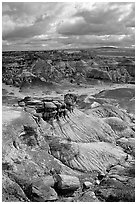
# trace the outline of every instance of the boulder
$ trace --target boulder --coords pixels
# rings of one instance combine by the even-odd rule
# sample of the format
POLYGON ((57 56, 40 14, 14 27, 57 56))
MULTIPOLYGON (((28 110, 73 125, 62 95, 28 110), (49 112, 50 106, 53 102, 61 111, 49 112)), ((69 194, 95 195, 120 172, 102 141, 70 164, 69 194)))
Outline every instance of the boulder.
POLYGON ((94 108, 99 106, 101 105, 97 102, 93 102, 91 105, 91 108, 94 108))
POLYGON ((74 198, 72 197, 66 197, 62 198, 61 202, 74 202, 74 198))
POLYGON ((41 178, 43 183, 45 186, 54 187, 55 182, 55 178, 54 180, 53 176, 47 175, 41 178))
POLYGON ((14 80, 10 79, 6 81, 6 85, 13 85, 13 81, 14 80))
POLYGON ((26 96, 26 98, 25 96, 23 100, 26 101, 24 102, 31 101, 32 100, 31 96, 26 96))
POLYGON ((97 197, 99 197, 100 200, 104 202, 135 202, 135 194, 134 189, 133 187, 123 183, 122 182, 112 178, 109 178, 105 180, 96 188, 95 193, 97 197))
POLYGON ((80 189, 80 182, 78 178, 78 177, 66 175, 59 174, 59 176, 58 174, 56 178, 57 180, 57 189, 60 190, 74 191, 78 189, 79 187, 80 189))
POLYGON ((18 104, 20 107, 25 107, 25 102, 23 101, 19 101, 18 104))
POLYGON ((46 180, 45 178, 45 182, 41 181, 36 181, 32 183, 32 196, 31 194, 32 199, 30 199, 34 202, 41 202, 52 201, 56 201, 58 198, 58 196, 55 190, 49 186, 49 184, 52 185, 50 180, 51 180, 51 178, 49 179, 48 177, 47 181, 48 181, 46 184, 46 180))
POLYGON ((90 189, 88 188, 93 187, 93 184, 91 182, 87 181, 86 180, 83 184, 83 189, 90 189))
POLYGON ((57 101, 53 101, 53 102, 58 109, 60 109, 62 105, 61 102, 57 101))
POLYGON ((99 202, 99 201, 94 192, 92 191, 88 191, 86 192, 81 196, 78 198, 78 202, 99 202))
POLYGON ((2 201, 5 202, 29 202, 29 200, 20 186, 15 182, 10 179, 7 175, 3 175, 2 182, 2 201))
POLYGON ((47 110, 56 110, 57 108, 57 106, 52 102, 44 102, 44 109, 47 110))
POLYGON ((22 144, 26 145, 32 148, 32 147, 36 147, 34 146, 38 145, 38 137, 36 129, 32 128, 34 127, 24 125, 24 132, 23 132, 19 135, 18 142, 20 145, 21 148, 22 144))

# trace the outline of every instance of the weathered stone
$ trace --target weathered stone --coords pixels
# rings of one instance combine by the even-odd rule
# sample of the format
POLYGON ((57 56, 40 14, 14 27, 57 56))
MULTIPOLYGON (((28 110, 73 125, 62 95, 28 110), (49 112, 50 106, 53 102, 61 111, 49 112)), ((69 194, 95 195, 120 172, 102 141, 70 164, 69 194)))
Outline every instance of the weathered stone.
POLYGON ((126 122, 121 119, 117 117, 110 117, 102 119, 106 122, 106 123, 110 125, 112 129, 119 137, 123 137, 123 136, 127 138, 132 137, 134 137, 134 132, 126 122))
POLYGON ((117 175, 116 174, 114 175, 111 174, 110 177, 112 178, 116 178, 118 180, 122 182, 124 182, 128 180, 128 177, 117 175))
POLYGON ((72 197, 68 197, 64 198, 60 201, 63 202, 73 202, 74 200, 74 198, 72 197))
POLYGON ((18 102, 18 104, 20 107, 24 107, 25 106, 25 102, 21 101, 22 102, 18 102))
POLYGON ((116 135, 109 125, 100 119, 96 117, 92 116, 89 116, 85 114, 81 111, 76 108, 75 109, 75 114, 69 114, 69 122, 66 123, 66 121, 62 120, 61 119, 59 124, 54 121, 53 122, 55 133, 56 135, 60 135, 61 138, 69 138, 73 141, 80 142, 84 142, 102 141, 108 142, 115 143, 115 138, 117 137, 116 135))
POLYGON ((117 140, 117 144, 123 148, 127 153, 132 155, 135 156, 135 138, 127 138, 123 137, 117 140))
POLYGON ((27 101, 26 100, 25 105, 29 107, 34 107, 35 109, 35 106, 42 105, 42 102, 38 100, 30 100, 32 101, 27 101))
POLYGON ((91 108, 94 108, 99 106, 101 105, 97 102, 93 102, 91 105, 91 108))
POLYGON ((71 176, 67 175, 61 175, 61 174, 57 176, 57 188, 61 190, 75 191, 76 190, 79 188, 80 188, 80 182, 78 178, 78 177, 71 176))
POLYGON ((46 175, 44 176, 40 177, 42 178, 36 179, 33 181, 33 184, 37 185, 42 184, 48 187, 54 187, 55 181, 53 177, 54 176, 46 175))
POLYGON ((54 201, 58 199, 57 193, 56 192, 53 188, 46 186, 42 183, 33 183, 32 188, 32 201, 35 202, 41 202, 50 201, 54 201))
POLYGON ((121 110, 117 107, 109 104, 104 104, 102 105, 101 105, 92 109, 87 110, 86 113, 99 118, 106 118, 113 117, 117 117, 130 124, 131 122, 131 120, 129 116, 125 112, 121 110))
POLYGON ((51 110, 49 109, 53 110, 56 110, 57 106, 52 102, 44 102, 44 109, 47 110, 51 110))
POLYGON ((134 202, 135 200, 135 195, 134 188, 128 184, 125 184, 117 180, 108 178, 110 179, 108 179, 104 180, 97 188, 95 191, 95 193, 98 198, 98 195, 100 200, 101 198, 101 201, 112 202, 134 202))
POLYGON ((15 182, 11 180, 8 176, 4 175, 3 174, 2 187, 2 201, 5 202, 24 202, 28 201, 29 203, 29 199, 26 196, 24 192, 20 186, 15 182))
POLYGON ((87 181, 86 180, 83 184, 83 188, 86 189, 91 188, 89 187, 93 187, 93 184, 91 182, 87 181))
POLYGON ((100 183, 100 182, 97 178, 95 181, 95 184, 99 185, 100 183))
POLYGON ((78 170, 85 172, 86 171, 90 172, 95 171, 102 172, 105 174, 107 168, 112 165, 116 164, 119 162, 124 162, 127 154, 120 148, 114 145, 114 144, 103 142, 79 143, 73 142, 72 142, 65 140, 58 139, 54 140, 49 144, 52 155, 53 155, 58 159, 59 159, 65 164, 73 169, 78 170))
POLYGON ((96 79, 105 80, 111 81, 111 77, 109 73, 107 71, 103 71, 97 68, 92 68, 94 69, 90 69, 87 73, 87 78, 92 78, 96 79))
POLYGON ((78 200, 80 202, 99 202, 99 201, 94 192, 92 191, 88 191, 84 193, 78 200))

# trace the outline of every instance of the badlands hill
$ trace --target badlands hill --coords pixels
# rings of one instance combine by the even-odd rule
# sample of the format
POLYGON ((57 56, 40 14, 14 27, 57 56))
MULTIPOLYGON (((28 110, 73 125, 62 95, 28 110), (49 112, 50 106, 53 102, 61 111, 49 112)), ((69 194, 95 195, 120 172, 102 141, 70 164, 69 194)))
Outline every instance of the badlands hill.
POLYGON ((135 76, 134 67, 134 58, 130 55, 117 56, 120 54, 116 49, 110 50, 119 54, 114 56, 110 55, 107 48, 103 48, 102 52, 106 53, 103 57, 98 48, 96 54, 88 50, 71 51, 23 52, 15 52, 3 53, 2 88, 2 100, 3 104, 2 123, 2 202, 112 202, 135 202, 135 89, 134 80, 135 76))
MULTIPOLYGON (((116 89, 112 89, 92 95, 79 95, 76 107, 72 113, 68 112, 68 118, 59 118, 58 122, 55 118, 52 124, 43 120, 40 121, 40 126, 38 126, 32 115, 35 109, 28 107, 26 111, 17 105, 17 98, 12 94, 13 100, 3 106, 3 161, 2 165, 3 169, 3 201, 30 201, 28 202, 36 201, 40 202, 51 201, 87 201, 91 202, 102 201, 134 201, 134 169, 135 149, 134 114, 130 113, 115 105, 121 97, 111 93, 115 93, 116 89)), ((121 93, 127 98, 127 90, 130 91, 129 98, 134 97, 133 88, 124 88, 121 93)), ((4 94, 8 99, 9 93, 3 91, 4 94)), ((117 93, 121 90, 117 88, 117 93)))
POLYGON ((135 65, 134 58, 130 56, 129 57, 115 56, 104 56, 96 55, 89 50, 82 50, 77 52, 73 51, 74 52, 60 51, 39 52, 33 51, 35 52, 22 52, 17 54, 16 52, 11 53, 11 58, 7 53, 3 53, 3 59, 2 78, 3 82, 9 85, 13 85, 21 88, 25 86, 32 86, 36 84, 40 84, 42 85, 46 83, 46 82, 51 83, 59 83, 65 80, 72 85, 77 84, 79 85, 83 83, 93 83, 94 81, 99 82, 101 81, 119 83, 134 83, 135 79, 135 65))

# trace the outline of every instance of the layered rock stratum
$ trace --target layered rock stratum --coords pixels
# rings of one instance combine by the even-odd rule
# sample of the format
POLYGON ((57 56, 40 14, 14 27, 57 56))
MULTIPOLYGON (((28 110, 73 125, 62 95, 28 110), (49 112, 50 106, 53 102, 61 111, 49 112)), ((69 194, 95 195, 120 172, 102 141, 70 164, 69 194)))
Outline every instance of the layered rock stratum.
MULTIPOLYGON (((10 201, 26 202, 65 201, 89 201, 93 202, 100 201, 134 201, 134 172, 135 146, 134 117, 128 112, 113 105, 112 94, 113 90, 110 90, 110 96, 107 91, 103 93, 109 95, 103 101, 101 93, 91 96, 84 96, 82 101, 80 95, 73 112, 68 111, 68 116, 65 118, 61 116, 59 120, 55 119, 48 121, 40 120, 39 127, 33 117, 34 108, 37 103, 41 105, 42 98, 29 102, 25 109, 17 104, 11 109, 11 107, 3 109, 3 116, 6 110, 6 115, 3 119, 3 160, 2 164, 3 170, 3 201, 10 201), (7 119, 13 111, 15 118, 7 119), (89 187, 84 182, 90 183, 89 187), (29 108, 30 104, 34 107, 29 108)), ((132 98, 133 96, 127 95, 132 98)))
POLYGON ((121 50, 124 56, 119 56, 120 50, 114 49, 110 54, 107 48, 93 50, 64 51, 52 51, 8 52, 3 52, 2 77, 3 84, 2 95, 3 108, 2 119, 2 196, 3 202, 135 202, 135 85, 135 65, 132 50, 130 52, 121 50))

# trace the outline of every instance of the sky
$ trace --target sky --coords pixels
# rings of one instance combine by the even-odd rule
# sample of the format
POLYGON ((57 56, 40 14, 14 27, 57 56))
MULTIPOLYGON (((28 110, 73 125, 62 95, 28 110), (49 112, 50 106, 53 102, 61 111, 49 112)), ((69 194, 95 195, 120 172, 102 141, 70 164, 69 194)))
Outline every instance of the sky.
POLYGON ((106 3, 100 2, 86 2, 81 2, 2 2, 2 50, 41 50, 58 49, 81 48, 89 48, 106 46, 125 47, 130 47, 134 48, 135 44, 135 2, 110 2, 106 3))

